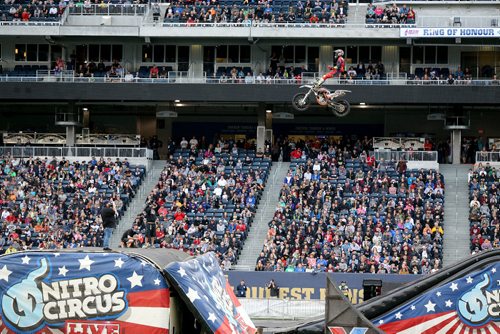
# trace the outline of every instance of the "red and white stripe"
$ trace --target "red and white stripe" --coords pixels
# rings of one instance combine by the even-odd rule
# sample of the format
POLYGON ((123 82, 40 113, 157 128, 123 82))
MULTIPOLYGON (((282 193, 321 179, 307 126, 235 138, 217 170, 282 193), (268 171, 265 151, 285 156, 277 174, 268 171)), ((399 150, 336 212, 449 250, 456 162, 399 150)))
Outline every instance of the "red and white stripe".
POLYGON ((416 333, 425 334, 500 334, 500 323, 491 322, 479 327, 472 327, 461 322, 461 320, 455 310, 450 312, 441 313, 423 316, 415 318, 388 323, 379 326, 386 334, 412 334, 416 333))

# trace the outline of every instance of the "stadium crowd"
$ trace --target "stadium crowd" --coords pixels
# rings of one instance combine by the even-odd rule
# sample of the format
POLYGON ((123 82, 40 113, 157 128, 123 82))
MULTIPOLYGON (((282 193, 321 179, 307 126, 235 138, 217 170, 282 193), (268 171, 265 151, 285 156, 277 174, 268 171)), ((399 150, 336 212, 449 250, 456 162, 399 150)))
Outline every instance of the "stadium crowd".
POLYGON ((194 25, 201 23, 236 23, 246 25, 262 23, 286 23, 335 24, 343 24, 346 22, 348 13, 348 2, 341 0, 328 0, 324 1, 318 0, 302 0, 294 1, 286 0, 282 1, 258 0, 244 0, 241 2, 223 0, 215 1, 196 1, 195 4, 181 0, 171 2, 165 13, 164 20, 165 23, 171 23, 180 22, 194 25))
POLYGON ((221 141, 216 145, 211 144, 207 146, 194 137, 189 140, 183 138, 178 145, 171 142, 168 147, 171 154, 156 186, 148 196, 144 210, 135 220, 132 227, 122 235, 122 247, 161 247, 181 249, 194 255, 202 254, 212 250, 216 253, 225 269, 229 269, 236 261, 249 230, 270 169, 271 160, 240 142, 221 141))
POLYGON ((498 196, 500 195, 498 191, 499 179, 496 168, 487 163, 484 165, 480 162, 476 169, 471 169, 468 175, 469 197, 470 200, 469 205, 470 236, 471 240, 471 250, 473 254, 482 251, 500 247, 500 223, 498 211, 498 196))
POLYGON ((144 174, 144 168, 131 166, 127 160, 93 159, 86 162, 70 162, 65 159, 11 159, 4 156, 0 162, 0 187, 1 225, 0 248, 1 252, 32 249, 49 249, 76 248, 88 246, 102 247, 103 228, 100 211, 106 201, 113 201, 117 210, 117 215, 121 215, 140 184, 144 174))
POLYGON ((395 3, 391 4, 393 5, 388 4, 384 7, 380 5, 375 5, 371 3, 367 6, 366 19, 366 24, 386 25, 397 24, 415 24, 416 18, 415 12, 411 6, 407 7, 405 3, 400 7, 395 3))
POLYGON ((36 0, 32 1, 17 1, 5 0, 4 4, 0 5, 0 21, 25 21, 23 22, 32 21, 55 21, 59 20, 67 5, 67 1, 52 2, 36 0))
POLYGON ((366 153, 365 148, 359 140, 355 145, 342 147, 334 145, 299 145, 290 152, 292 161, 290 171, 284 180, 274 218, 270 223, 267 237, 255 269, 259 271, 327 272, 350 272, 418 274, 433 272, 441 268, 442 255, 444 183, 442 175, 433 170, 408 170, 405 162, 376 161, 366 153))

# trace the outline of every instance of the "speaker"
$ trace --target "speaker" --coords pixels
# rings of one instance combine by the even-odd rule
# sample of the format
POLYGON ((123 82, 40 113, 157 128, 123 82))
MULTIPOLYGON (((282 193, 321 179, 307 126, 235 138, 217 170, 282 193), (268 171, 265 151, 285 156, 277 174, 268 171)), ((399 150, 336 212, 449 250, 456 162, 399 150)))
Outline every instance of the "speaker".
POLYGON ((366 301, 377 296, 381 294, 382 290, 382 284, 383 286, 382 280, 379 280, 370 279, 366 280, 363 280, 364 300, 365 301, 366 301))

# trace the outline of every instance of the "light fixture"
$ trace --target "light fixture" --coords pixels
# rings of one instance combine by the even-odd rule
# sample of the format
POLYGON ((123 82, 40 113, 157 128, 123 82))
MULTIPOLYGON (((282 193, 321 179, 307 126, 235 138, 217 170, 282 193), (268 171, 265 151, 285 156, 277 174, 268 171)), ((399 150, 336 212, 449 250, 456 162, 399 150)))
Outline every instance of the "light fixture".
POLYGON ((15 50, 15 51, 16 56, 19 52, 19 50, 17 47, 15 50))
POLYGON ((361 107, 362 106, 365 106, 367 104, 364 102, 360 102, 361 107))
POLYGON ((270 109, 266 109, 266 113, 272 113, 272 110, 270 109))
POLYGON ((176 103, 180 103, 180 101, 181 100, 177 99, 173 101, 176 103))
POLYGON ((88 111, 88 108, 85 107, 81 109, 84 111, 88 111))

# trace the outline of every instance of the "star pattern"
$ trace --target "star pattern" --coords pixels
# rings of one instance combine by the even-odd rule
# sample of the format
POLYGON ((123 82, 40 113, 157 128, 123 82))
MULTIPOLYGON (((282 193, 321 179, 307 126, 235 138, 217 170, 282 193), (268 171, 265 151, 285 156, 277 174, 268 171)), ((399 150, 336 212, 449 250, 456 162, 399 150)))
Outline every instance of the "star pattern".
POLYGON ((214 324, 217 319, 214 313, 210 312, 209 311, 209 315, 208 320, 211 321, 212 321, 212 324, 213 322, 214 324))
POLYGON ((186 272, 183 267, 179 267, 181 268, 177 271, 179 273, 181 277, 185 277, 186 276, 186 272))
POLYGON ((158 286, 159 286, 161 282, 160 279, 159 280, 158 278, 154 280, 154 284, 158 286))
POLYGON ((192 289, 193 288, 189 287, 188 292, 187 294, 186 294, 190 301, 193 302, 198 299, 200 299, 200 298, 197 291, 192 289))
MULTIPOLYGON (((417 320, 425 322, 426 326, 431 326, 431 319, 438 318, 444 314, 449 314, 448 318, 441 320, 443 324, 448 323, 459 316, 458 302, 463 294, 474 289, 474 285, 483 281, 483 277, 487 275, 492 283, 496 281, 500 287, 500 280, 496 273, 498 270, 494 264, 488 268, 483 268, 482 270, 470 273, 442 286, 437 286, 430 291, 422 293, 413 303, 403 304, 385 316, 374 320, 378 327, 383 324, 388 327, 391 322, 402 321, 403 326, 398 329, 406 332, 405 329, 409 329, 418 324, 417 320), (407 319, 412 319, 415 318, 415 322, 408 323, 409 327, 405 327, 407 319), (427 318, 419 319, 424 316, 427 318), (455 316, 450 318, 453 314, 455 316)), ((486 290, 496 288, 490 285, 486 290)), ((437 327, 437 324, 432 325, 437 327)), ((463 326, 470 326, 465 324, 463 326)))
POLYGON ((6 280, 4 281, 8 282, 9 275, 13 272, 9 270, 8 271, 7 265, 4 265, 2 269, 0 269, 0 280, 6 280))
POLYGON ((22 259, 22 264, 29 264, 29 262, 31 259, 32 258, 28 257, 28 255, 25 255, 22 259))
POLYGON ((62 266, 64 267, 59 267, 58 270, 59 270, 59 274, 57 275, 63 276, 65 277, 67 273, 70 270, 66 269, 66 266, 62 266))
POLYGON ((427 313, 433 311, 434 313, 435 309, 436 304, 432 303, 432 302, 430 299, 426 305, 424 305, 427 310, 427 313))
POLYGON ((124 263, 124 262, 121 258, 117 258, 119 259, 114 260, 115 264, 114 267, 122 268, 122 267, 124 263))
POLYGON ((79 269, 81 270, 84 269, 88 269, 86 270, 91 271, 91 265, 96 261, 90 260, 89 255, 88 255, 83 259, 79 259, 80 265, 79 269))
POLYGON ((143 275, 139 275, 135 272, 137 271, 133 271, 133 272, 132 276, 128 277, 127 279, 131 284, 131 289, 135 287, 136 286, 141 286, 142 288, 142 281, 143 275))

